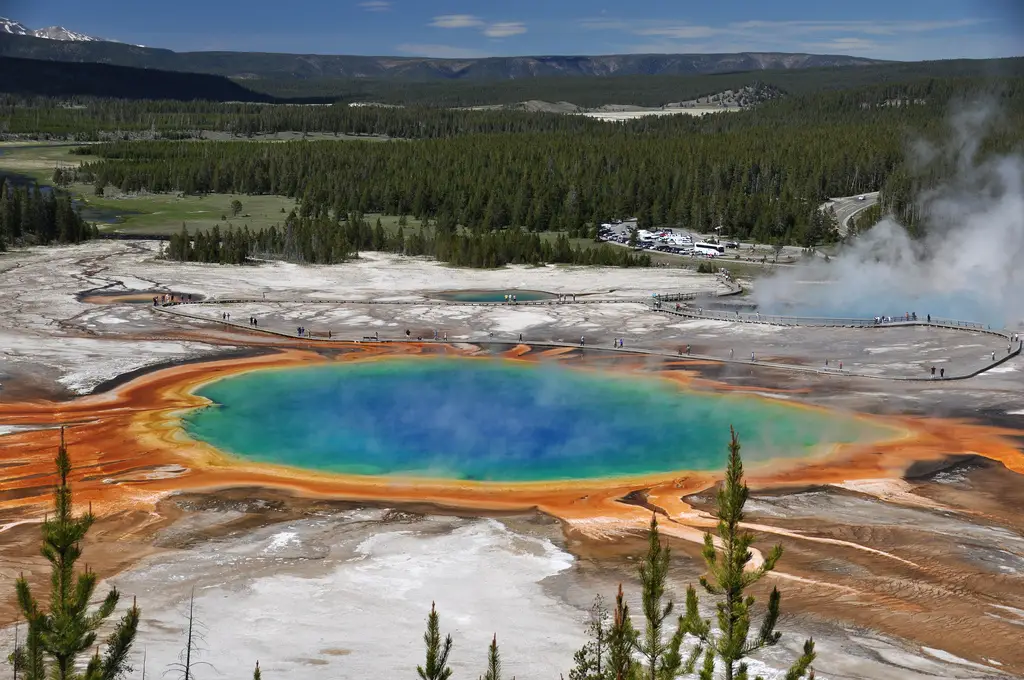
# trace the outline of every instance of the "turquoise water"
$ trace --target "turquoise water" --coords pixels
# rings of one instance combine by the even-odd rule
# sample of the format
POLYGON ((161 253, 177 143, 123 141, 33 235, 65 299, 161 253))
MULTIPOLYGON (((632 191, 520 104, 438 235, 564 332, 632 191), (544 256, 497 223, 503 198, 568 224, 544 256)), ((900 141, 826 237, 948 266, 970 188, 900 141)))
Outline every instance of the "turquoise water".
POLYGON ((457 302, 504 302, 506 295, 516 295, 517 302, 537 301, 557 298, 557 295, 542 291, 518 290, 510 289, 508 290, 477 290, 442 292, 433 296, 439 299, 457 302))
POLYGON ((537 481, 618 477, 688 470, 712 470, 723 468, 730 424, 735 426, 744 444, 744 461, 751 463, 775 457, 802 457, 820 450, 817 445, 884 437, 890 433, 840 415, 808 410, 765 399, 684 391, 670 381, 651 376, 610 374, 568 369, 557 365, 495 360, 399 359, 256 371, 227 378, 204 387, 197 393, 215 402, 184 417, 187 433, 221 450, 254 461, 356 475, 397 475, 485 481, 537 481))

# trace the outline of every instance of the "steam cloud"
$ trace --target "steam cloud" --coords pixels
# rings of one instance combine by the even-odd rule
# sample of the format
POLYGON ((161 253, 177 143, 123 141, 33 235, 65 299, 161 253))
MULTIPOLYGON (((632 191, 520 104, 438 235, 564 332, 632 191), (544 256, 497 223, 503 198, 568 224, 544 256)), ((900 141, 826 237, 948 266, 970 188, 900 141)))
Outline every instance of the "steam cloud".
POLYGON ((1024 317, 1024 159, 1017 155, 995 156, 979 161, 979 150, 997 115, 993 106, 978 104, 950 116, 948 142, 939 148, 921 140, 909 149, 911 164, 918 172, 935 163, 951 164, 955 169, 951 180, 915 198, 927 236, 914 241, 892 217, 887 217, 861 235, 835 259, 794 267, 758 284, 753 296, 761 309, 769 313, 814 316, 871 318, 877 315, 903 316, 906 312, 987 323, 995 327, 1019 325, 1024 317))

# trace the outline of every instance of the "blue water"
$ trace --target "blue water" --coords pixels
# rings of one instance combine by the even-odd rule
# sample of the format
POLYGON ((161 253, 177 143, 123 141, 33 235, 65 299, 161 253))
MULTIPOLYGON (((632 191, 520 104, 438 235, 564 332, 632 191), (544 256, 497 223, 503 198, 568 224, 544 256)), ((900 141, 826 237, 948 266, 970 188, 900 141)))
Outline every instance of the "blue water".
POLYGON ((444 292, 433 295, 439 299, 460 302, 505 302, 505 295, 515 295, 518 302, 537 301, 557 298, 556 294, 540 291, 507 289, 509 290, 476 290, 444 292))
POLYGON ((201 389, 198 393, 216 403, 194 411, 184 418, 188 434, 221 450, 253 461, 357 475, 398 475, 486 481, 537 481, 621 477, 685 470, 711 470, 723 468, 731 423, 744 441, 744 459, 749 463, 776 457, 800 457, 819 451, 822 444, 884 437, 892 433, 846 417, 758 398, 685 391, 669 381, 650 376, 610 374, 523 362, 463 359, 389 359, 363 363, 343 363, 256 371, 220 380, 201 389))

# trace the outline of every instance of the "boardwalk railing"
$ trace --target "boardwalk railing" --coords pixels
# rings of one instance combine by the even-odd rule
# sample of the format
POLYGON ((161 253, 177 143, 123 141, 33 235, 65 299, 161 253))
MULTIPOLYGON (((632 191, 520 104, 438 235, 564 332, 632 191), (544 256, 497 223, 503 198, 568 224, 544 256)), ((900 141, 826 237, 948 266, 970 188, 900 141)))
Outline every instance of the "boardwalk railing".
POLYGON ((711 310, 689 305, 658 305, 655 299, 652 303, 654 310, 673 314, 684 317, 782 326, 800 326, 846 328, 864 328, 923 325, 955 329, 970 330, 1007 337, 1013 334, 1001 329, 994 329, 984 323, 931 317, 896 318, 891 321, 877 321, 871 318, 818 317, 762 314, 755 312, 711 310))

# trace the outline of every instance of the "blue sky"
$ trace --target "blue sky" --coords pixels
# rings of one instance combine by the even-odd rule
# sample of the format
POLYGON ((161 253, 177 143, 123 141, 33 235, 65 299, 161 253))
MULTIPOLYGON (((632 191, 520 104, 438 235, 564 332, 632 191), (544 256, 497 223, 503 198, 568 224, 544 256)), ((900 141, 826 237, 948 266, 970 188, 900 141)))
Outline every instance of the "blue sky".
POLYGON ((841 2, 822 0, 512 0, 501 2, 458 0, 177 0, 168 3, 133 0, 0 0, 0 12, 32 28, 59 24, 73 30, 132 43, 178 50, 230 50, 337 54, 406 55, 461 57, 504 55, 767 51, 833 53, 903 60, 1024 55, 1024 0, 864 0, 841 2))

